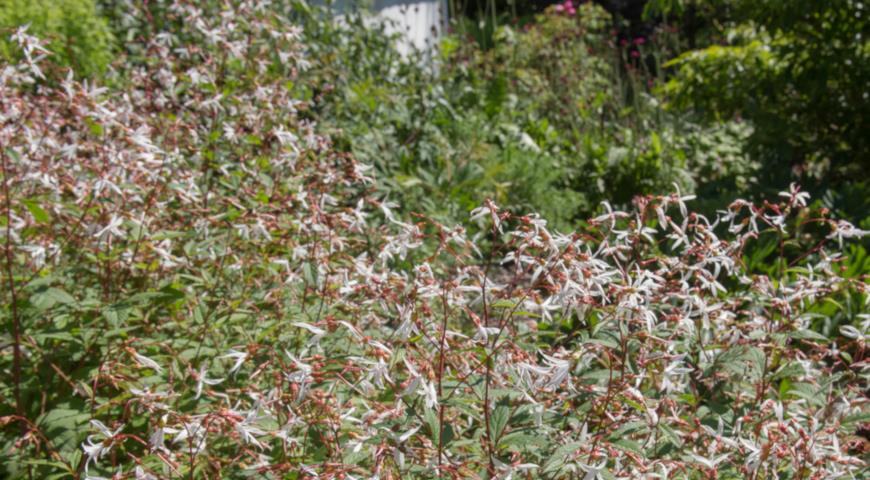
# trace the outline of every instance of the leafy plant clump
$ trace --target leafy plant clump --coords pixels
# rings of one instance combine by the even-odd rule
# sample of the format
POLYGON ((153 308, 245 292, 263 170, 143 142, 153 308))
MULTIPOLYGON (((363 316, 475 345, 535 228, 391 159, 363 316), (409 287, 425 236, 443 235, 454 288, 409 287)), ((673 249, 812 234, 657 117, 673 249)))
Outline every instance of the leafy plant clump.
POLYGON ((758 1, 731 0, 724 2, 706 2, 728 6, 730 11, 718 29, 723 41, 687 52, 671 61, 675 73, 665 87, 675 105, 693 108, 711 118, 727 118, 738 115, 752 122, 755 128, 750 144, 757 158, 762 159, 771 184, 786 181, 781 172, 791 170, 793 177, 818 186, 818 190, 842 188, 867 168, 868 144, 866 132, 869 118, 867 85, 870 80, 870 45, 866 36, 868 21, 865 3, 851 0, 836 2, 812 1, 758 1))
POLYGON ((9 478, 294 478, 298 479, 531 478, 858 478, 868 465, 859 434, 870 419, 866 343, 870 335, 867 280, 847 268, 849 241, 867 233, 807 204, 807 195, 796 186, 761 205, 739 199, 710 219, 688 209, 691 195, 639 195, 625 211, 609 207, 571 233, 559 233, 537 215, 518 215, 485 200, 469 217, 480 237, 425 215, 406 215, 380 198, 373 168, 334 146, 310 121, 318 98, 300 99, 297 82, 313 62, 301 30, 287 20, 293 12, 249 0, 217 4, 178 2, 166 6, 174 17, 187 20, 175 30, 144 33, 141 46, 151 59, 128 69, 129 84, 103 87, 69 78, 40 83, 48 69, 38 40, 21 28, 13 37, 23 58, 0 72, 0 138, 4 303, 0 395, 3 472, 9 478))
MULTIPOLYGON (((625 56, 610 30, 611 16, 599 6, 590 3, 580 6, 572 17, 550 10, 536 17, 536 22, 520 28, 499 27, 488 50, 457 35, 443 38, 436 58, 428 63, 420 56, 402 57, 385 33, 360 16, 340 25, 323 19, 323 12, 312 8, 299 18, 304 22, 306 42, 318 59, 297 83, 303 93, 319 99, 311 115, 318 120, 320 130, 334 138, 337 147, 372 165, 379 174, 379 196, 396 201, 401 212, 424 212, 447 223, 463 222, 469 212, 488 197, 513 212, 538 211, 559 228, 569 229, 597 210, 602 199, 626 207, 634 194, 667 192, 675 182, 689 190, 695 187, 695 144, 683 139, 701 128, 686 123, 679 115, 664 112, 651 90, 657 81, 653 73, 625 56)), ((636 48, 659 53, 651 41, 636 48)))

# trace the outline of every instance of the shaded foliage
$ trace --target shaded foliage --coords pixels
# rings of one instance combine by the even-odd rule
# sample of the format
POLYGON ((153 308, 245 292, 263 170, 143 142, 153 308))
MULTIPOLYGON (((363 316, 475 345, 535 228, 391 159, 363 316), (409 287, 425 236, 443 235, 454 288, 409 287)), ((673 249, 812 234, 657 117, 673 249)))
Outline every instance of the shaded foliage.
POLYGON ((789 181, 781 172, 792 171, 791 176, 824 188, 835 188, 863 174, 870 167, 867 130, 870 111, 867 86, 870 82, 870 44, 867 39, 868 17, 863 2, 846 0, 833 2, 821 1, 731 1, 731 17, 725 20, 727 43, 689 52, 673 60, 677 72, 666 88, 674 104, 695 108, 714 118, 728 118, 736 114, 752 122, 754 131, 749 147, 765 167, 767 184, 774 188, 789 181))

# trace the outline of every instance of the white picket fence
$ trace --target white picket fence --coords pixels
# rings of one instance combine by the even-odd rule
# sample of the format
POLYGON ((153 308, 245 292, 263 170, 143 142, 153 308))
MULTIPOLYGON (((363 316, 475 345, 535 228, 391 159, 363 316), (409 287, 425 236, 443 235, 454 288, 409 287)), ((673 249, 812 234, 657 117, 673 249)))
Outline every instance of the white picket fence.
MULTIPOLYGON (((402 33, 398 48, 404 54, 408 54, 415 48, 425 51, 437 47, 438 39, 446 29, 448 17, 448 6, 446 0, 428 0, 424 1, 404 0, 370 0, 366 4, 367 8, 379 18, 389 20, 387 29, 389 33, 402 33)), ((332 5, 340 19, 341 13, 351 4, 351 0, 336 0, 332 5)))

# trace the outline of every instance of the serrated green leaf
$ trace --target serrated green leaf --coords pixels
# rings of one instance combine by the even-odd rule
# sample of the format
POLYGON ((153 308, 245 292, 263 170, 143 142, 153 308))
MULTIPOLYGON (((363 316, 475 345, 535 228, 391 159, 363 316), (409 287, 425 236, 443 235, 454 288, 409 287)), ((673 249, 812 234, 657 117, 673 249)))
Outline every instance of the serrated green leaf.
POLYGON ((490 430, 494 441, 498 441, 500 438, 509 421, 511 413, 511 410, 508 406, 500 405, 493 409, 490 416, 490 430))
POLYGON ((555 449, 553 453, 541 469, 541 473, 556 473, 566 466, 570 456, 577 450, 581 448, 584 444, 583 442, 571 442, 566 444, 562 445, 555 449))
POLYGON ((805 329, 801 329, 789 333, 789 337, 793 339, 806 340, 815 340, 824 342, 828 342, 828 338, 812 330, 805 329))

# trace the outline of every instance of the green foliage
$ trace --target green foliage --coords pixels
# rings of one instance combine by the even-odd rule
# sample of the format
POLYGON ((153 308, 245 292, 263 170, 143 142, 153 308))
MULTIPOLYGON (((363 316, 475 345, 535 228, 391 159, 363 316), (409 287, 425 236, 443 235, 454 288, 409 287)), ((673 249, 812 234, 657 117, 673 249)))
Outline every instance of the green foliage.
POLYGON ((48 41, 47 49, 56 57, 54 63, 61 67, 71 67, 78 75, 91 76, 103 73, 113 58, 113 36, 106 21, 102 18, 94 0, 1 0, 0 5, 0 58, 14 62, 16 50, 9 44, 8 37, 19 27, 29 25, 28 32, 48 41))
MULTIPOLYGON (((72 79, 32 88, 31 73, 53 61, 24 55, 6 69, 0 87, 0 301, 0 453, 3 478, 315 478, 545 478, 815 478, 860 477, 867 457, 853 441, 870 418, 866 396, 870 331, 867 245, 854 240, 869 233, 831 215, 842 199, 832 193, 812 205, 797 185, 755 204, 739 199, 722 209, 722 200, 762 189, 758 161, 743 148, 757 127, 746 120, 699 124, 693 115, 662 111, 654 92, 659 53, 653 43, 635 45, 640 61, 612 43, 603 10, 584 4, 575 18, 546 14, 527 30, 500 29, 487 50, 446 38, 435 71, 399 54, 382 28, 356 16, 341 24, 306 4, 249 0, 118 2, 103 3, 123 46, 110 85, 72 79), (668 189, 671 180, 700 194, 641 194, 668 189), (595 218, 577 222, 601 200, 611 200, 595 218)), ((868 187, 856 181, 837 195, 861 197, 868 187)), ((19 48, 37 50, 38 39, 20 35, 19 48)), ((867 195, 850 206, 866 209, 867 195)))
MULTIPOLYGON (((426 212, 443 219, 459 220, 487 197, 524 211, 547 204, 563 206, 570 216, 573 193, 560 190, 554 185, 559 175, 555 159, 536 145, 520 121, 528 121, 528 116, 512 107, 517 102, 504 77, 483 83, 469 77, 466 70, 451 67, 454 60, 448 54, 454 39, 447 39, 437 72, 425 67, 420 56, 402 57, 380 27, 367 26, 363 17, 352 17, 347 25, 337 25, 323 19, 322 12, 314 11, 306 18, 305 33, 312 53, 320 59, 300 80, 299 88, 321 101, 314 114, 322 128, 330 132, 337 144, 378 169, 383 197, 397 202, 404 211, 426 212)), ((546 122, 534 122, 547 135, 546 122)))
POLYGON ((783 172, 791 169, 795 176, 825 186, 835 186, 863 174, 870 165, 870 144, 867 133, 870 114, 867 86, 870 81, 870 41, 867 37, 868 19, 863 2, 853 0, 831 1, 814 0, 764 1, 736 1, 727 2, 731 8, 731 18, 725 19, 727 43, 685 53, 671 62, 676 70, 665 91, 675 106, 694 108, 715 119, 737 115, 752 122, 754 130, 750 147, 755 157, 762 161, 772 184, 781 185, 789 179, 783 172))
MULTIPOLYGON (((765 189, 760 180, 761 163, 750 155, 746 148, 753 131, 751 124, 741 121, 726 121, 722 122, 683 122, 681 133, 674 138, 676 155, 685 156, 684 162, 689 168, 692 181, 692 189, 698 196, 698 209, 709 214, 723 207, 724 203, 735 195, 747 197, 757 195, 765 189)), ((768 191, 770 196, 776 193, 768 191)))
MULTIPOLYGON (((655 82, 654 73, 644 65, 632 64, 611 38, 609 14, 592 3, 580 5, 576 18, 547 13, 522 30, 500 26, 487 50, 454 36, 443 39, 434 69, 428 69, 422 56, 401 57, 383 31, 357 16, 341 26, 327 20, 315 8, 303 17, 309 48, 321 60, 302 76, 298 87, 321 101, 312 116, 345 149, 379 169, 383 197, 396 200, 403 210, 425 212, 446 220, 462 221, 469 211, 488 197, 516 212, 539 211, 560 228, 568 228, 595 211, 603 199, 625 205, 637 194, 667 191, 675 183, 691 188, 687 161, 695 155, 682 150, 691 144, 680 141, 685 123, 678 116, 664 114, 648 87, 655 82)), ((649 55, 659 55, 656 45, 644 46, 649 55)))
POLYGON ((624 205, 634 194, 660 191, 679 179, 681 166, 666 150, 657 131, 665 128, 665 122, 646 114, 655 108, 644 83, 652 78, 639 71, 621 71, 626 65, 609 35, 610 17, 604 10, 593 4, 582 4, 575 17, 556 15, 541 15, 536 24, 519 33, 503 26, 494 49, 484 52, 469 51, 470 62, 465 71, 473 81, 480 83, 505 80, 516 99, 515 105, 506 106, 505 110, 511 111, 520 127, 530 132, 535 143, 554 158, 560 173, 559 188, 579 193, 582 203, 573 206, 574 218, 590 213, 605 197, 624 205))

